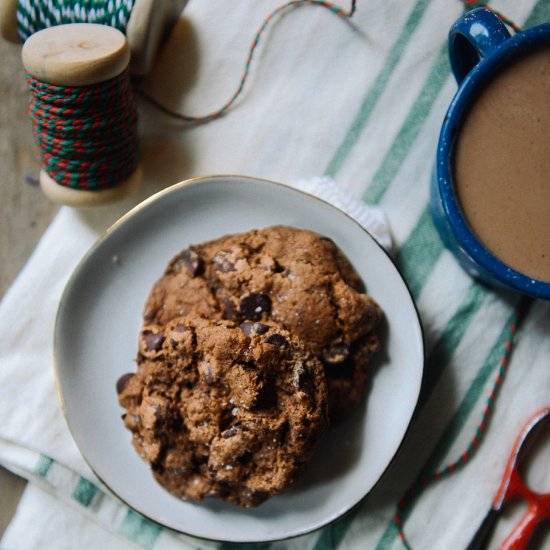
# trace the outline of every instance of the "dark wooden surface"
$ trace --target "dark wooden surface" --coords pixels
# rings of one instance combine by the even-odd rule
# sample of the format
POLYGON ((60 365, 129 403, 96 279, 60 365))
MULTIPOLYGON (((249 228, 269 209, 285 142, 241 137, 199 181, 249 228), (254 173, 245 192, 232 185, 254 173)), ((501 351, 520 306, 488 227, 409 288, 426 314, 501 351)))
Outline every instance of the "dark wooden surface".
MULTIPOLYGON (((57 207, 45 198, 38 187, 27 181, 37 177, 39 171, 35 147, 33 142, 27 110, 28 95, 21 58, 21 46, 9 43, 0 38, 0 241, 0 296, 4 295, 27 260, 44 231, 57 211, 57 207)), ((0 537, 14 512, 25 483, 19 478, 0 467, 0 537)))

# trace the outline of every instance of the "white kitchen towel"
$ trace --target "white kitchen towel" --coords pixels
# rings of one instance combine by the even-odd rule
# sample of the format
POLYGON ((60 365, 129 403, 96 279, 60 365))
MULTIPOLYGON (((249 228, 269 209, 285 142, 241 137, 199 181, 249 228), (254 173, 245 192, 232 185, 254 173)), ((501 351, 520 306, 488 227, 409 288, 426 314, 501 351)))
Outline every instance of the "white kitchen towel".
POLYGON ((325 176, 319 176, 298 180, 291 185, 300 190, 316 196, 338 208, 353 218, 367 230, 387 252, 391 253, 392 249, 392 241, 391 230, 388 223, 387 218, 382 208, 367 204, 357 199, 350 193, 342 189, 331 177, 325 176))
MULTIPOLYGON (((433 226, 428 206, 429 184, 439 129, 456 86, 449 69, 446 46, 448 28, 463 11, 462 2, 447 0, 362 0, 349 23, 314 5, 303 6, 276 20, 262 41, 244 94, 225 118, 190 129, 142 104, 140 126, 146 194, 186 178, 215 173, 242 174, 293 183, 316 173, 332 179, 356 199, 383 210, 391 230, 395 261, 410 289, 423 323, 427 351, 422 395, 414 420, 400 451, 379 484, 353 512, 337 522, 307 536, 259 547, 278 549, 391 549, 402 547, 393 518, 400 500, 410 485, 466 454, 454 473, 433 484, 400 511, 406 535, 413 549, 463 549, 492 503, 510 449, 521 426, 534 411, 550 403, 550 312, 548 302, 532 301, 516 335, 516 345, 506 364, 488 425, 476 449, 470 447, 501 366, 519 298, 491 290, 469 278, 443 246, 433 226)), ((64 423, 53 384, 51 341, 55 312, 68 275, 97 236, 131 206, 130 202, 83 213, 63 207, 0 307, 0 461, 33 481, 0 545, 7 550, 46 548, 126 548, 130 545, 148 548, 228 548, 224 545, 177 535, 145 520, 103 490, 85 464, 64 423), (47 519, 41 520, 41 509, 48 509, 47 519)), ((204 114, 218 107, 235 87, 253 32, 279 1, 248 2, 191 0, 163 51, 146 89, 166 104, 187 114, 204 114)), ((550 19, 550 5, 543 0, 495 0, 495 8, 525 28, 550 19)), ((511 521, 500 523, 498 537, 510 527, 511 521)))

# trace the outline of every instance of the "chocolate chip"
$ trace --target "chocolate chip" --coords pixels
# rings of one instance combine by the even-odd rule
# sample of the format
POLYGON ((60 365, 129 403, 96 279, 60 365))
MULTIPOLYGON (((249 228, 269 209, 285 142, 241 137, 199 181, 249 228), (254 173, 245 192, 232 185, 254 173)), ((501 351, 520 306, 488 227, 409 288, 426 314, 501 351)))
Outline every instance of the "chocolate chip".
POLYGON ((249 450, 245 450, 241 455, 237 457, 237 462, 242 465, 246 464, 250 462, 253 456, 252 452, 249 450))
POLYGON ((256 321, 261 320, 263 313, 269 314, 271 310, 271 301, 268 295, 261 293, 256 293, 252 292, 241 298, 240 305, 240 311, 244 318, 249 320, 256 321))
POLYGON ((160 333, 156 333, 150 330, 144 330, 142 333, 142 338, 145 344, 147 351, 156 351, 160 350, 164 341, 164 335, 160 333))
POLYGON ((255 363, 251 361, 243 361, 235 364, 241 366, 246 370, 251 371, 258 370, 258 365, 255 363))
POLYGON ((143 318, 145 323, 151 323, 155 318, 158 312, 158 308, 156 307, 154 308, 150 308, 144 311, 143 318))
POLYGON ((160 406, 156 406, 155 415, 155 421, 157 426, 161 426, 165 424, 165 411, 160 406))
POLYGON ((152 472, 153 471, 157 473, 162 473, 166 470, 167 470, 161 462, 152 462, 151 465, 152 472))
POLYGON ((234 303, 230 298, 226 297, 220 297, 219 300, 223 310, 222 313, 224 318, 228 320, 238 320, 239 316, 237 309, 234 303))
POLYGON ((279 445, 284 446, 284 444, 290 432, 290 425, 288 420, 281 425, 280 430, 278 435, 279 445))
POLYGON ((283 336, 279 334, 275 333, 274 333, 270 335, 265 339, 265 342, 273 345, 277 347, 285 347, 289 345, 288 340, 283 336))
POLYGON ((173 326, 168 333, 168 341, 172 349, 177 349, 181 344, 184 339, 183 334, 192 330, 189 327, 183 324, 178 324, 173 326))
POLYGON ((245 321, 240 325, 240 329, 247 335, 251 337, 264 334, 269 330, 269 327, 263 323, 250 321, 245 321))
POLYGON ((194 249, 190 248, 183 251, 179 256, 177 261, 180 266, 184 266, 187 270, 190 277, 194 277, 202 274, 204 270, 204 263, 202 259, 194 249))
POLYGON ((324 366, 325 373, 328 378, 349 378, 353 377, 354 373, 354 368, 353 361, 349 360, 340 363, 325 363, 324 366))
POLYGON ((270 377, 265 380, 264 385, 260 387, 258 392, 256 396, 254 407, 255 410, 261 410, 274 409, 277 405, 277 394, 275 381, 270 377))
POLYGON ((229 258, 230 252, 226 251, 220 251, 214 256, 213 260, 214 270, 224 273, 235 271, 235 267, 233 263, 229 258))
POLYGON ((337 344, 324 351, 323 355, 323 359, 328 363, 335 364, 344 362, 348 357, 350 353, 350 348, 345 344, 337 344))
POLYGON ((165 413, 162 409, 161 405, 157 403, 153 402, 143 402, 140 408, 141 414, 141 420, 142 424, 145 428, 149 430, 153 429, 153 430, 163 426, 165 413))
POLYGON ((226 439, 232 437, 236 435, 238 431, 238 427, 235 425, 233 426, 232 426, 228 429, 224 430, 221 434, 222 437, 226 439))
POLYGON ((294 384, 296 388, 308 394, 312 394, 314 389, 314 385, 312 376, 310 371, 305 368, 303 364, 300 364, 296 369, 294 373, 294 384))
POLYGON ((274 259, 274 263, 273 272, 276 273, 282 273, 286 270, 285 269, 278 261, 274 259))
POLYGON ((130 380, 134 375, 133 373, 126 373, 119 378, 116 383, 116 388, 117 394, 119 394, 123 392, 126 388, 127 387, 130 380))

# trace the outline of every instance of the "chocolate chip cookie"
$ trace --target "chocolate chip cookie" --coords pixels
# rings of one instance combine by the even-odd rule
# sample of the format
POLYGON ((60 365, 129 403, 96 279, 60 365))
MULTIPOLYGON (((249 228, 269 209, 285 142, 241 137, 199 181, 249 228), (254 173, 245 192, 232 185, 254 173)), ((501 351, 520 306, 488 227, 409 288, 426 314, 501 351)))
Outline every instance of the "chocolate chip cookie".
POLYGON ((228 319, 236 322, 255 321, 269 322, 282 327, 303 340, 324 365, 329 387, 329 412, 332 420, 341 420, 351 413, 365 394, 371 358, 379 346, 380 307, 365 291, 362 281, 349 261, 332 240, 310 231, 283 226, 275 226, 227 236, 188 248, 172 259, 163 275, 153 288, 144 308, 144 322, 163 325, 176 317, 191 313, 214 319, 228 319))
POLYGON ((299 339, 282 329, 257 321, 243 321, 240 325, 226 320, 213 321, 190 316, 172 320, 164 325, 152 324, 143 328, 140 334, 137 372, 122 376, 117 384, 120 405, 125 408, 124 424, 132 433, 133 445, 141 457, 150 464, 155 478, 170 492, 185 499, 198 500, 208 496, 215 496, 241 506, 255 506, 293 484, 305 466, 328 423, 326 383, 322 365, 299 339))

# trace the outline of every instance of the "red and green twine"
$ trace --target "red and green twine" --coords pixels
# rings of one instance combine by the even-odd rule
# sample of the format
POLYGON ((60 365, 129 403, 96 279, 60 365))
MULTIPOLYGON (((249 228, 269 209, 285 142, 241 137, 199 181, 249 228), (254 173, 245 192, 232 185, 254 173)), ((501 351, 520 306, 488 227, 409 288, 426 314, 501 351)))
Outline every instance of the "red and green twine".
POLYGON ((103 83, 90 86, 74 87, 57 86, 42 82, 27 74, 27 79, 31 95, 29 110, 35 139, 39 149, 40 163, 45 172, 61 186, 95 191, 113 187, 125 180, 137 169, 138 160, 137 112, 128 74, 127 70, 120 75, 103 83))
POLYGON ((255 53, 262 37, 272 21, 285 12, 306 5, 318 6, 326 9, 343 19, 348 19, 352 17, 356 10, 356 0, 351 0, 351 7, 347 10, 330 2, 322 0, 290 0, 276 8, 266 16, 259 28, 255 34, 249 49, 244 68, 238 85, 232 96, 218 109, 204 116, 191 116, 178 113, 170 109, 163 105, 154 98, 142 90, 138 90, 141 96, 152 104, 158 109, 168 115, 190 125, 196 125, 203 124, 222 117, 231 109, 243 91, 246 82, 249 76, 255 53))
POLYGON ((437 470, 420 475, 405 492, 399 501, 393 518, 393 522, 397 530, 398 536, 406 549, 411 550, 412 548, 404 531, 404 524, 410 505, 429 486, 435 482, 443 479, 460 470, 470 461, 477 451, 486 432, 493 414, 497 398, 502 386, 507 372, 515 342, 518 329, 532 303, 532 298, 524 297, 516 308, 511 318, 496 376, 490 391, 481 419, 473 435, 466 448, 456 460, 437 470))
POLYGON ((516 32, 519 32, 520 28, 511 20, 504 16, 504 15, 488 5, 488 0, 463 0, 464 5, 467 10, 472 10, 480 7, 484 7, 490 10, 498 16, 502 21, 516 32))
MULTIPOLYGON (((465 449, 456 460, 441 468, 427 473, 423 472, 417 478, 403 494, 397 505, 397 509, 393 517, 393 521, 399 538, 406 549, 413 550, 404 531, 404 524, 411 504, 427 488, 435 482, 443 479, 460 470, 470 461, 477 451, 490 423, 494 410, 496 401, 504 381, 508 368, 513 349, 518 328, 532 303, 532 298, 523 297, 512 316, 496 376, 492 386, 480 421, 473 436, 465 449)), ((516 32, 520 32, 520 27, 500 13, 488 5, 488 1, 470 0, 463 0, 465 9, 470 10, 480 7, 484 7, 492 11, 507 25, 516 32)))

